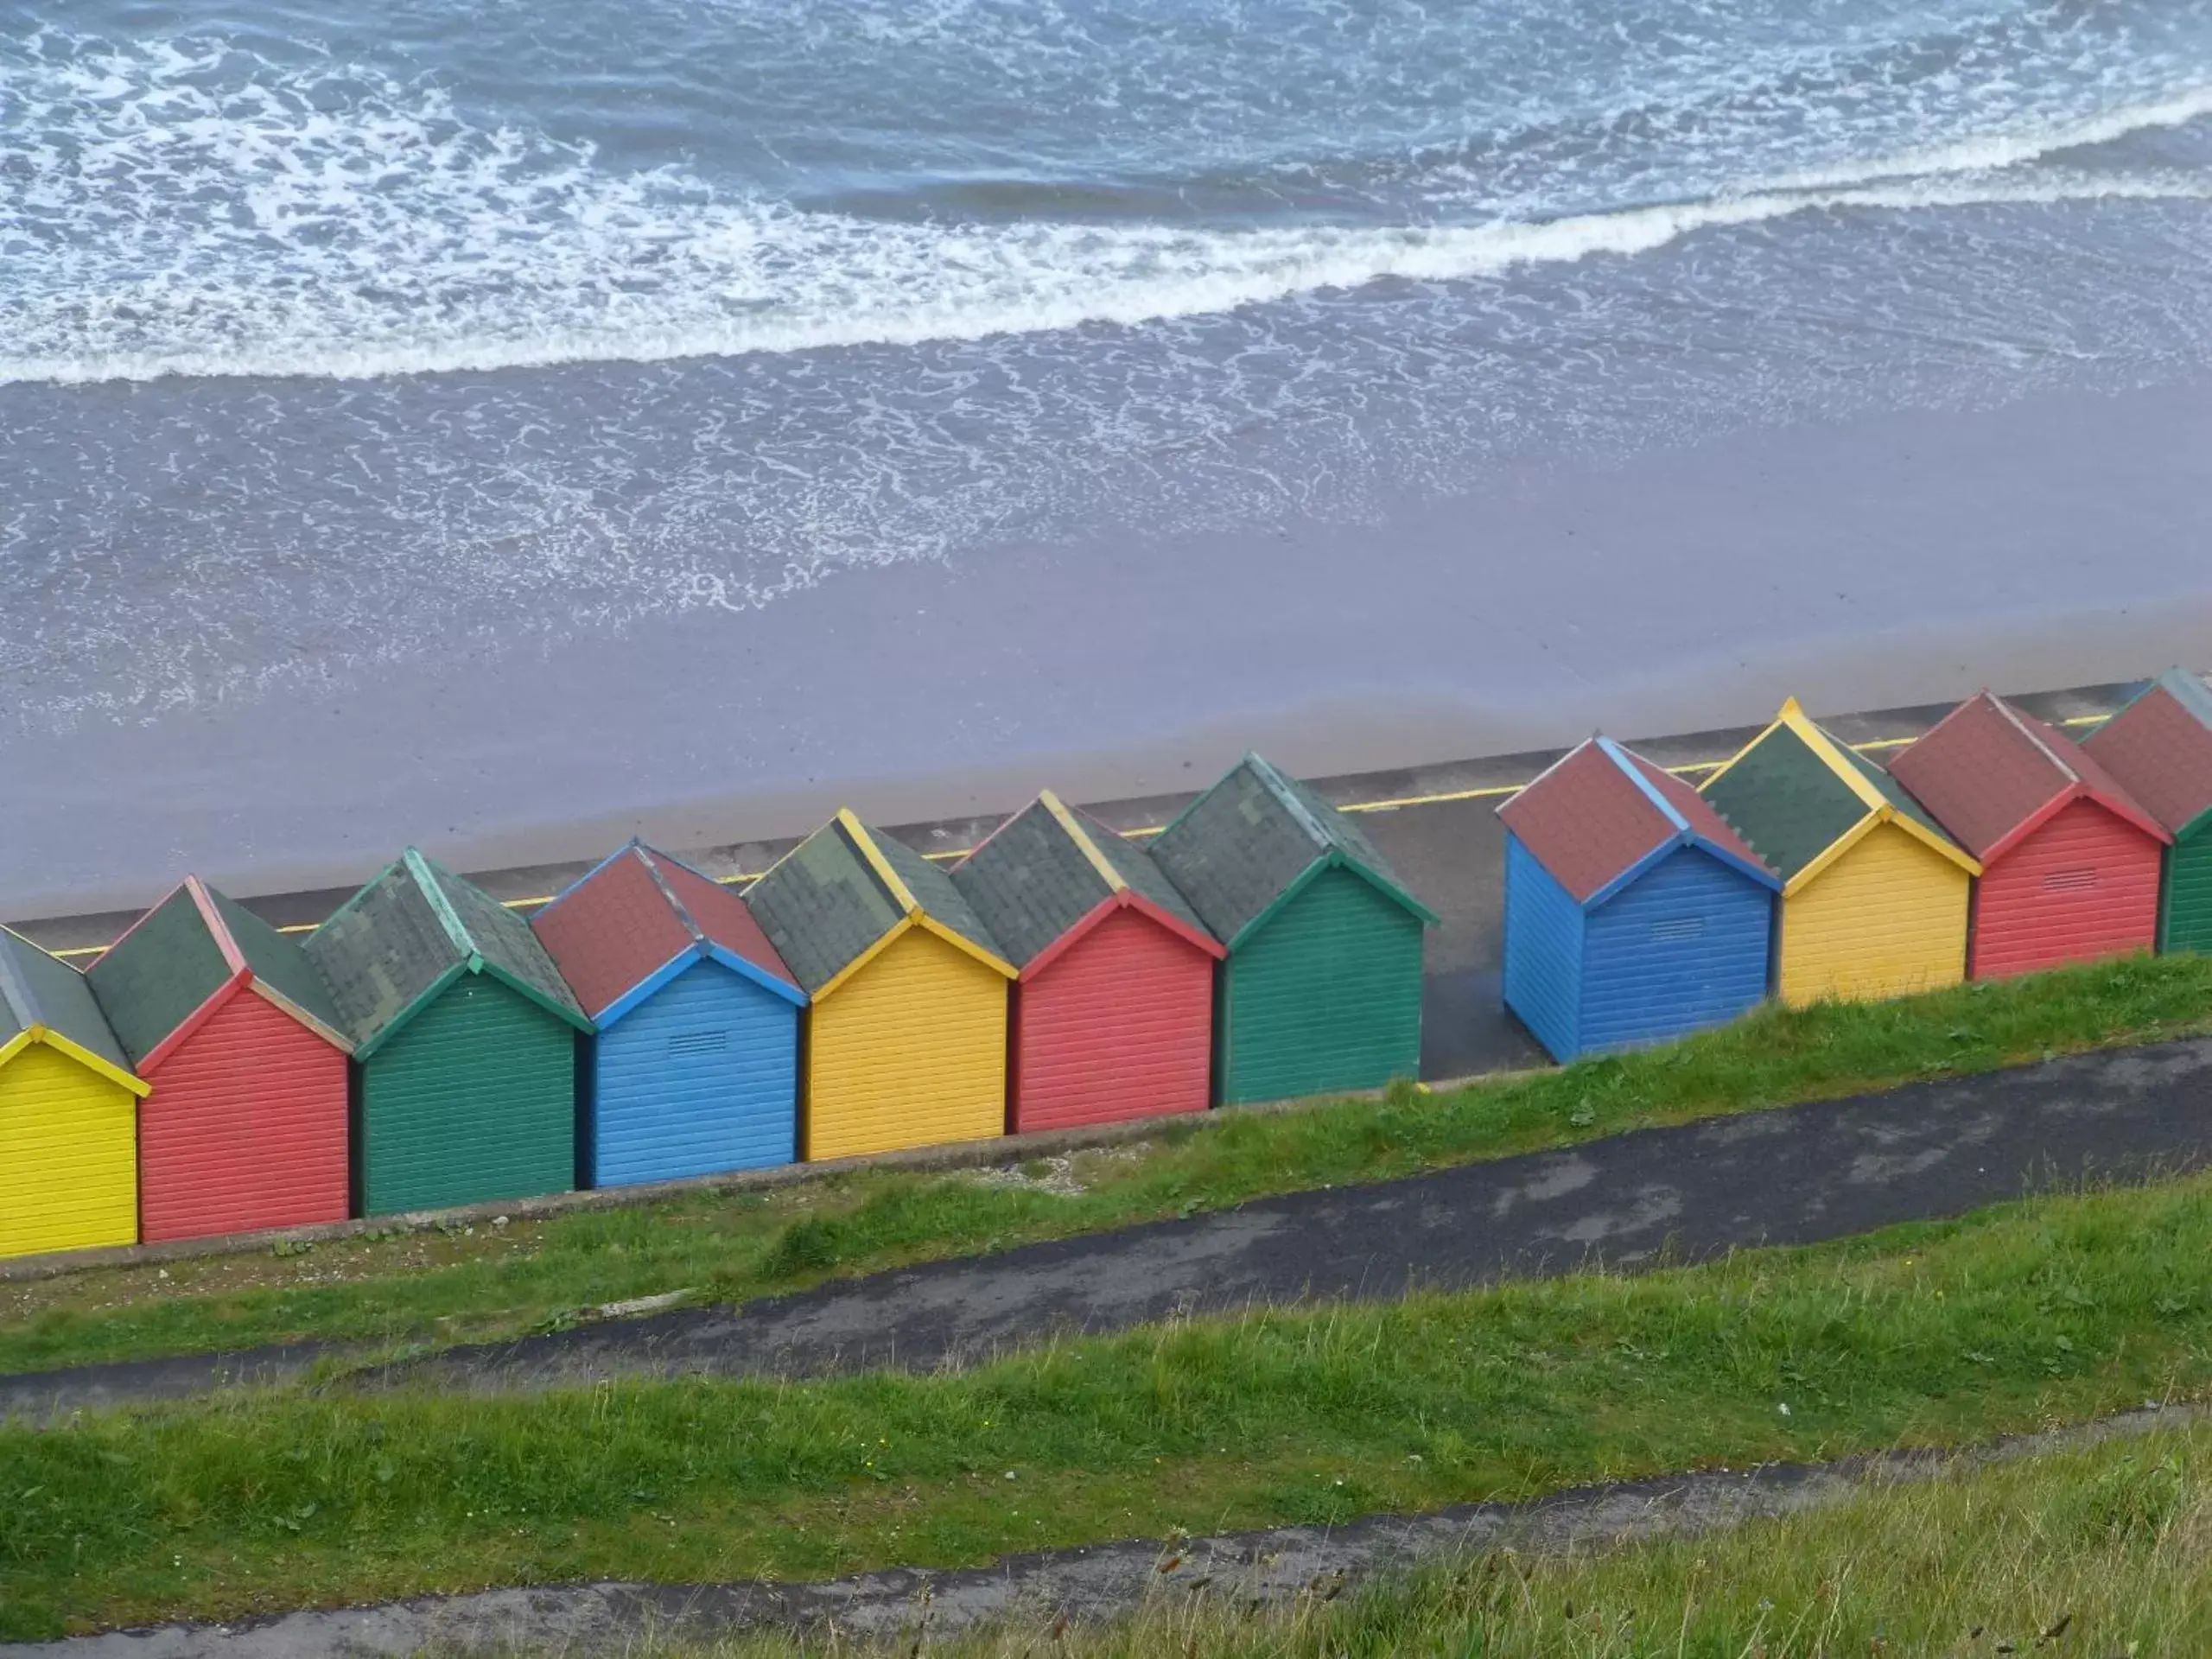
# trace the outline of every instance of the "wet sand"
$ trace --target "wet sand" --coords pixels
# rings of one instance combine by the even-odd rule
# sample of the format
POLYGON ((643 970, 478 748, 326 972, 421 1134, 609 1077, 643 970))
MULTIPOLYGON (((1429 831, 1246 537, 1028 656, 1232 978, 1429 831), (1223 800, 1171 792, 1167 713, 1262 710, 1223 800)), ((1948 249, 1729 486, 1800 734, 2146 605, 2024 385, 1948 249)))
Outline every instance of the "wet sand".
POLYGON ((1382 522, 1193 541, 1001 549, 834 580, 758 613, 688 614, 554 650, 466 651, 442 663, 363 671, 337 693, 181 711, 147 722, 0 739, 13 787, 0 812, 0 906, 19 917, 144 902, 188 868, 246 894, 358 880, 408 839, 466 868, 584 858, 636 830, 685 847, 795 834, 842 800, 890 823, 1008 810, 1047 782, 1075 798, 1123 798, 1188 790, 1248 746, 1315 775, 1556 745, 1599 727, 1628 736, 1756 721, 1787 691, 1822 709, 1943 700, 1986 683, 2008 690, 2121 679, 2212 654, 2212 383, 2116 394, 2053 393, 1994 409, 1762 430, 1604 465, 1565 458, 1504 466, 1475 494, 1402 504, 1382 522))

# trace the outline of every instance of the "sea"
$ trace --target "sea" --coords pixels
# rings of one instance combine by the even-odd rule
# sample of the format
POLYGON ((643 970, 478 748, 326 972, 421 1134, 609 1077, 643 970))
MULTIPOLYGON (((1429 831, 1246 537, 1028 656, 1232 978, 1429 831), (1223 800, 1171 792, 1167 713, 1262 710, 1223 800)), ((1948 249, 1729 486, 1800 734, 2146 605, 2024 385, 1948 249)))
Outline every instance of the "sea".
POLYGON ((597 639, 686 615, 772 634, 785 607, 830 584, 855 594, 915 565, 972 569, 1004 547, 1083 549, 1065 580, 1112 585, 1117 543, 1186 550, 1284 525, 1370 526, 1409 501, 1456 499, 1529 456, 1624 460, 1738 432, 2190 381, 2212 352, 2212 0, 0 0, 0 713, 15 731, 48 735, 333 696, 365 676, 597 639))

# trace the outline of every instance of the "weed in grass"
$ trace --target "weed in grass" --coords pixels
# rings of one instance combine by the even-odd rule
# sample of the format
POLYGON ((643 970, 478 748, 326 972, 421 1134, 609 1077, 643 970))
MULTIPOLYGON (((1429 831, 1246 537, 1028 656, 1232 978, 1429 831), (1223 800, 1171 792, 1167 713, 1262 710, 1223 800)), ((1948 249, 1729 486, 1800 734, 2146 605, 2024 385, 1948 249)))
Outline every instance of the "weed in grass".
POLYGON ((2054 1054, 2202 1031, 2212 1007, 2212 962, 2193 957, 2138 957, 2014 981, 1964 986, 1892 1003, 1765 1008, 1725 1029, 1664 1047, 1434 1094, 1395 1086, 1384 1098, 1157 1122, 1141 1152, 1083 1154, 1072 1160, 1071 1192, 910 1173, 840 1173, 772 1191, 710 1192, 498 1226, 397 1227, 285 1255, 263 1251, 149 1267, 92 1270, 44 1281, 0 1284, 0 1371, 221 1349, 311 1337, 371 1345, 492 1339, 540 1328, 568 1310, 636 1300, 690 1286, 731 1302, 839 1275, 1230 1206, 1265 1193, 1379 1179, 1658 1124, 1980 1071, 2054 1054))

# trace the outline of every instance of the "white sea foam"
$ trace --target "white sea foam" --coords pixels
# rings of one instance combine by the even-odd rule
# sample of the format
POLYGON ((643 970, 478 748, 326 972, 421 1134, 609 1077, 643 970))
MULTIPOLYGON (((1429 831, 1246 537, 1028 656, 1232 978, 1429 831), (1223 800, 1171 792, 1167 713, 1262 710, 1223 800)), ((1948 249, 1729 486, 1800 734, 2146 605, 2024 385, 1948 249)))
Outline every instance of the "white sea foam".
POLYGON ((677 169, 610 170, 588 146, 468 120, 441 92, 338 66, 238 73, 226 48, 171 44, 41 52, 0 77, 0 382, 78 383, 179 375, 346 378, 794 351, 1145 323, 1395 279, 1447 281, 1497 275, 1518 266, 1649 252, 1692 233, 1824 211, 2201 197, 2206 187, 2189 176, 2053 175, 2031 164, 2054 154, 2212 114, 2212 86, 2082 118, 1747 184, 1704 199, 1553 218, 1459 223, 1192 228, 1155 223, 889 222, 730 194, 677 169))

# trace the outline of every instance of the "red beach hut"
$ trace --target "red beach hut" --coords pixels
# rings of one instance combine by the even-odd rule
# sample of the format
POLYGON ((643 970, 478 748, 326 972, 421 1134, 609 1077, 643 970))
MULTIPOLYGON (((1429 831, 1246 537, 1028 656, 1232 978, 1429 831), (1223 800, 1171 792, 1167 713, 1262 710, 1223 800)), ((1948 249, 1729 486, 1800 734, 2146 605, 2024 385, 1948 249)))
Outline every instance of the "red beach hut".
POLYGON ((1010 1131, 1017 1133, 1205 1109, 1210 1102, 1214 967, 1225 950, 1141 849, 1045 792, 976 847, 951 873, 955 885, 1019 970, 1013 1006, 1010 1131))
POLYGON ((86 980, 135 1069, 153 1088, 139 1110, 141 1236, 149 1243, 345 1219, 349 1202, 347 1058, 352 1047, 326 989, 296 944, 196 877, 188 877, 88 969, 86 980))
POLYGON ((1888 769, 1984 867, 1974 887, 1967 972, 1974 979, 2015 975, 2155 947, 2163 855, 2171 836, 2100 763, 2058 730, 1982 690, 1893 759, 1888 769))

